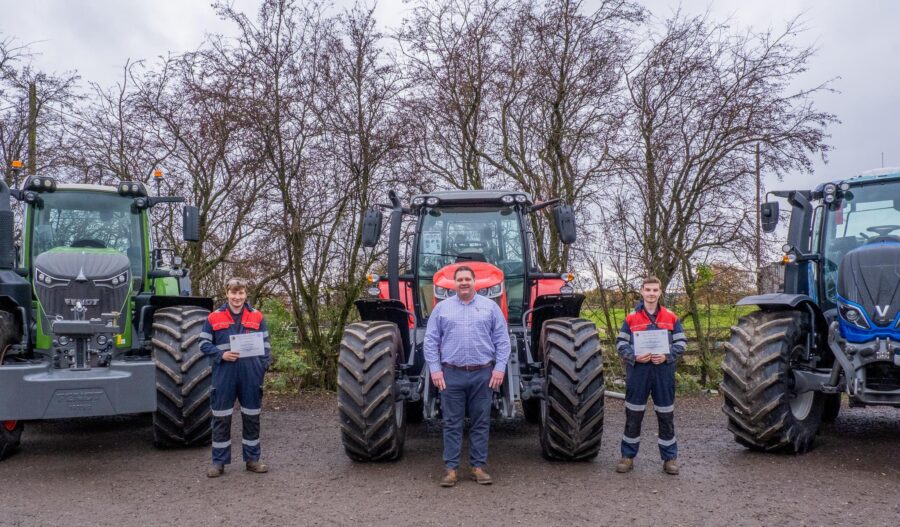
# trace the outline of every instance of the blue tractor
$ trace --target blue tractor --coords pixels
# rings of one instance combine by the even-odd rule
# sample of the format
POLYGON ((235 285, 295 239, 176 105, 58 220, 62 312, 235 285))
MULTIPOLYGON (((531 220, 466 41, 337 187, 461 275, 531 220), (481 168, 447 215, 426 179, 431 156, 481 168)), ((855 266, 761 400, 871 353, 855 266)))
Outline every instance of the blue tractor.
MULTIPOLYGON (((784 275, 783 292, 746 297, 737 305, 756 305, 759 309, 741 318, 732 331, 722 366, 724 377, 721 387, 728 426, 738 443, 755 450, 801 453, 810 449, 822 423, 836 420, 844 393, 852 406, 878 405, 900 407, 900 168, 874 170, 846 180, 825 183, 810 191, 780 191, 772 193, 787 200, 791 207, 787 242, 783 247, 784 275)), ((764 231, 773 232, 779 219, 778 201, 761 205, 764 231)))

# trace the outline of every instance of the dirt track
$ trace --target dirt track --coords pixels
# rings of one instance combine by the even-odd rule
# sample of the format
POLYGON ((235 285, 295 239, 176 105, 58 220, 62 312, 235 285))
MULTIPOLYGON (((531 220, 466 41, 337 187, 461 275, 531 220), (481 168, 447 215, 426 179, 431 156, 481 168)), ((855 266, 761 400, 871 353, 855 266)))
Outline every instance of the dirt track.
POLYGON ((648 419, 643 433, 644 447, 633 473, 621 476, 613 472, 624 415, 621 401, 608 400, 602 452, 594 462, 570 464, 545 462, 540 455, 536 426, 522 422, 493 429, 489 467, 497 483, 487 488, 466 480, 451 490, 437 487, 441 472, 439 435, 419 425, 411 427, 403 460, 388 464, 356 464, 344 457, 337 432, 334 397, 307 396, 291 400, 269 400, 263 416, 263 454, 273 469, 266 475, 249 474, 237 463, 218 481, 205 478, 209 450, 157 451, 151 446, 149 416, 28 424, 21 451, 0 465, 2 484, 1 525, 701 525, 898 525, 900 517, 900 409, 844 409, 837 422, 823 431, 813 452, 803 456, 753 454, 734 443, 724 427, 718 398, 681 398, 676 405, 676 423, 683 473, 676 478, 661 473, 655 443, 655 423, 648 419))

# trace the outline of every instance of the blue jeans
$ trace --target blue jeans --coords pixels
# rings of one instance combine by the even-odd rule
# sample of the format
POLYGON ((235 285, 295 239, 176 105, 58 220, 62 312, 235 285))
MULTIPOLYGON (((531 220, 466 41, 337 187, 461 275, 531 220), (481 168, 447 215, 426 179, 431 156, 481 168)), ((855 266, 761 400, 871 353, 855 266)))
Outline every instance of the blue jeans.
POLYGON ((469 437, 470 447, 470 463, 472 467, 483 467, 487 461, 492 393, 489 385, 492 369, 488 368, 474 371, 467 371, 449 368, 443 368, 446 387, 441 393, 441 402, 443 417, 443 438, 444 444, 443 459, 448 469, 458 469, 461 451, 464 422, 466 415, 470 418, 471 426, 469 437))

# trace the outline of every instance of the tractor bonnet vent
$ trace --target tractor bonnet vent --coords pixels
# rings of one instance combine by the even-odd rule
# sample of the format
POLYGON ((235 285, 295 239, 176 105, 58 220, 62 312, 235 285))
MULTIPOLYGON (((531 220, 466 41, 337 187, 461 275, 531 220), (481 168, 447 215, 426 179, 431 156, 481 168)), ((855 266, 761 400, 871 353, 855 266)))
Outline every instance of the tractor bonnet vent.
POLYGON ((880 241, 865 245, 850 252, 841 260, 838 271, 837 292, 842 298, 856 303, 863 307, 869 317, 877 326, 886 327, 895 319, 900 308, 900 242, 888 241, 880 241))

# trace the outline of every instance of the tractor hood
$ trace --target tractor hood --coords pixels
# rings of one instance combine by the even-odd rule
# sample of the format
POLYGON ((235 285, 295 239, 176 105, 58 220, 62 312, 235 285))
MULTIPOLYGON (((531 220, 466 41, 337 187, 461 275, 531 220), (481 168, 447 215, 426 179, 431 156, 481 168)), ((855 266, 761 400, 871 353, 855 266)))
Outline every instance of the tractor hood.
MULTIPOLYGON (((101 313, 123 312, 131 283, 129 258, 120 252, 110 249, 76 248, 56 248, 38 255, 34 264, 34 290, 40 304, 45 328, 50 329, 49 320, 65 319, 69 320, 76 319, 73 309, 79 301, 86 310, 84 320, 100 319, 101 313)), ((119 319, 120 327, 123 321, 119 319)))
POLYGON ((842 316, 861 329, 887 328, 896 322, 900 306, 900 241, 875 241, 848 252, 839 265, 837 283, 838 301, 848 305, 852 303, 851 309, 861 308, 867 320, 859 324, 859 315, 851 313, 846 306, 842 309, 842 316), (859 327, 869 324, 870 328, 859 327))

